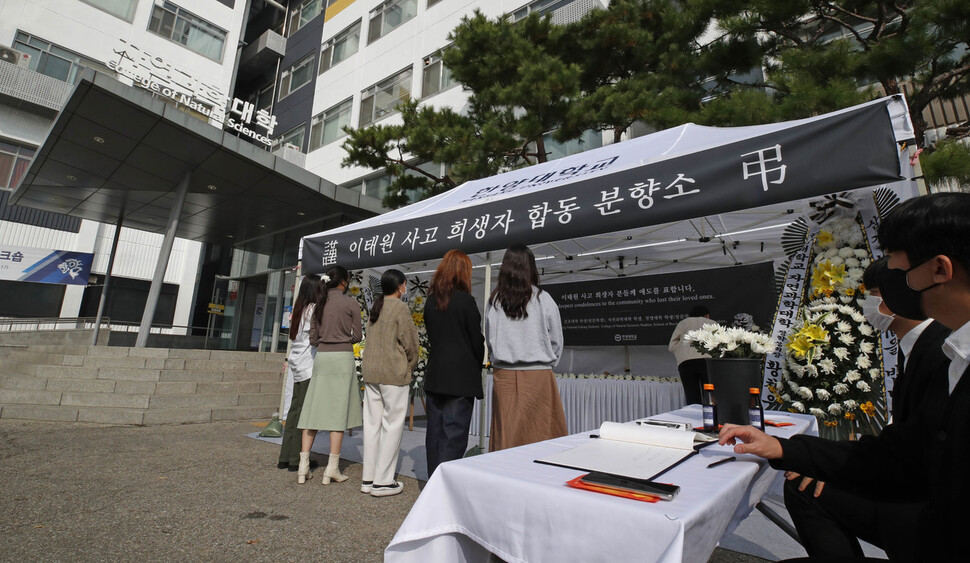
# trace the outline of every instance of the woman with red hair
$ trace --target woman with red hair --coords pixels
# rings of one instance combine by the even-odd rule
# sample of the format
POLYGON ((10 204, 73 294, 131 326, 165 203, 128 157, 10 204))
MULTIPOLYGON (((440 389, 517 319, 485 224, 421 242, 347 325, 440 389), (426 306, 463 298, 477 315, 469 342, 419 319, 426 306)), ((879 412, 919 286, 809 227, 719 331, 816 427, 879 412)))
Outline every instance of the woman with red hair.
POLYGON ((470 294, 472 264, 470 258, 459 250, 450 250, 443 258, 432 278, 424 311, 424 317, 429 343, 429 357, 424 386, 427 402, 427 419, 426 452, 429 478, 440 463, 461 458, 466 450, 474 400, 483 398, 481 372, 484 355, 484 339, 481 329, 481 317, 476 301, 470 294))

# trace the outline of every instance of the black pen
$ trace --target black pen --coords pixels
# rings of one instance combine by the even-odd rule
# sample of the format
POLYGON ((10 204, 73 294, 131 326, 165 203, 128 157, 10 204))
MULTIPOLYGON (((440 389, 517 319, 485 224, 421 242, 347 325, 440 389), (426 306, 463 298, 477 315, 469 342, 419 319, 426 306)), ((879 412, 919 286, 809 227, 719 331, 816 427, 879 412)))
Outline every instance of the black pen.
POLYGON ((736 460, 736 457, 732 456, 725 458, 714 462, 707 465, 707 468, 711 468, 736 460))

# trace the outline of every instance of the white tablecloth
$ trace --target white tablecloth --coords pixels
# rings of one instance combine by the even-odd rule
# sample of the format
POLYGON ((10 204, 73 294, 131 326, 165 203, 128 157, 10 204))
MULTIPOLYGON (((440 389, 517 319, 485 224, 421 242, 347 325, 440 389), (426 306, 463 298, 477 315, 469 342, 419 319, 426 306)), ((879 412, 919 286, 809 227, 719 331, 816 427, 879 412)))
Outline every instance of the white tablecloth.
MULTIPOLYGON (((708 446, 658 479, 682 486, 679 495, 670 502, 647 503, 569 488, 564 483, 585 472, 535 463, 535 459, 582 444, 591 438, 585 433, 449 462, 439 466, 385 552, 385 562, 487 561, 490 552, 509 562, 611 561, 706 562, 721 536, 732 531, 745 518, 781 473, 754 456, 734 454, 730 447, 708 446), (707 464, 733 454, 739 460, 708 469, 707 464)), ((813 416, 772 413, 768 419, 794 421, 795 425, 769 432, 784 437, 818 430, 813 416)), ((692 405, 661 417, 666 420, 687 420, 699 425, 700 408, 692 405)))
MULTIPOLYGON (((647 379, 623 380, 557 377, 556 381, 562 401, 569 434, 597 429, 603 421, 627 421, 650 416, 682 407, 685 400, 680 380, 647 379)), ((490 373, 487 379, 485 395, 489 400, 486 412, 485 430, 487 435, 490 428, 492 377, 490 373)), ((475 401, 470 433, 479 435, 481 401, 475 401)))

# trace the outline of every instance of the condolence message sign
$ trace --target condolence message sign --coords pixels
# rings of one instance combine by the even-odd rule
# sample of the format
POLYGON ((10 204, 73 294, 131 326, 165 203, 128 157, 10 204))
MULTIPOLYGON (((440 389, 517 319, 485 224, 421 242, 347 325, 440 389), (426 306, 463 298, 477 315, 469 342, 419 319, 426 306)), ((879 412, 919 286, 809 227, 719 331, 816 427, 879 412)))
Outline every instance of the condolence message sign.
POLYGON ((90 253, 23 247, 15 245, 0 245, 0 280, 13 281, 24 281, 44 283, 74 285, 88 285, 89 278, 94 255, 90 253))
POLYGON ((710 310, 712 320, 730 326, 735 320, 754 321, 762 326, 771 321, 776 303, 772 264, 768 262, 761 264, 648 276, 630 277, 543 286, 560 306, 565 344, 574 346, 591 345, 667 345, 674 328, 695 305, 704 305, 710 310))

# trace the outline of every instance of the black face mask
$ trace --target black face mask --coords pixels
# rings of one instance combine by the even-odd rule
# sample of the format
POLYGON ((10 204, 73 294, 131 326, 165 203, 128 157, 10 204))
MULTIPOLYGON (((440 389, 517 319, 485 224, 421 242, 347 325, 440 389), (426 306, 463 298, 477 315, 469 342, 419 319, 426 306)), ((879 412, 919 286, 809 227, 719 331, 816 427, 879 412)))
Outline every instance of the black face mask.
POLYGON ((916 290, 910 287, 907 278, 907 273, 924 264, 922 263, 906 270, 896 269, 888 269, 879 287, 881 295, 887 306, 894 314, 908 319, 922 321, 927 319, 922 307, 921 298, 922 293, 940 284, 936 283, 921 290, 916 290))

